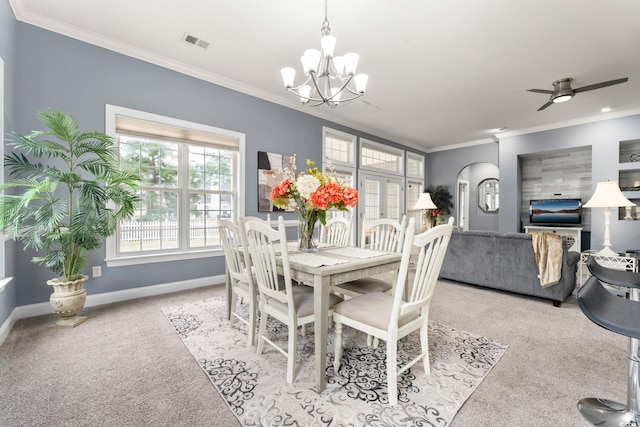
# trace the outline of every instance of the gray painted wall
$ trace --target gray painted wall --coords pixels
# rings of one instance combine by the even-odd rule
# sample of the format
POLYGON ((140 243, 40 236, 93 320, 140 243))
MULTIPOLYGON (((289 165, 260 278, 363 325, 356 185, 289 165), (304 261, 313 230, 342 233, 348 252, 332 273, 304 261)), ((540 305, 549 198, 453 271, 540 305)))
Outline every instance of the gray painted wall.
MULTIPOLYGON (((598 181, 618 180, 619 156, 619 142, 640 138, 640 114, 541 132, 501 139, 499 154, 501 185, 501 201, 499 217, 499 228, 501 232, 517 231, 519 226, 520 198, 520 156, 535 153, 549 152, 559 149, 587 146, 591 146, 592 166, 592 190, 598 181)), ((615 251, 622 252, 628 249, 640 248, 640 224, 636 221, 620 221, 614 213, 611 219, 611 242, 615 251)), ((601 249, 604 237, 604 220, 602 209, 595 209, 591 214, 591 249, 601 249)))
MULTIPOLYGON (((498 143, 489 143, 480 145, 430 153, 427 158, 427 185, 447 185, 454 204, 451 214, 456 218, 458 210, 457 201, 457 181, 459 173, 467 166, 479 163, 489 163, 499 167, 498 160, 498 143)), ((475 188, 481 179, 479 175, 474 173, 474 176, 468 179, 477 183, 470 182, 470 218, 470 227, 477 229, 497 230, 497 219, 494 214, 490 218, 486 215, 478 213, 477 204, 473 201, 477 200, 477 193, 475 188)))
MULTIPOLYGON (((36 116, 37 109, 59 108, 75 117, 83 130, 105 130, 105 104, 111 104, 241 132, 246 135, 246 176, 245 215, 257 215, 257 150, 287 154, 296 152, 301 163, 308 157, 321 165, 322 145, 322 127, 327 126, 386 144, 401 147, 395 143, 197 79, 23 23, 17 23, 17 69, 15 114, 16 120, 10 130, 25 133, 42 127, 36 116)), ((101 278, 92 278, 86 285, 89 294, 94 294, 224 274, 224 257, 113 268, 107 268, 104 263, 105 253, 103 248, 90 254, 89 265, 101 265, 103 274, 101 278)), ((47 301, 51 292, 44 283, 52 276, 48 269, 30 263, 32 254, 22 252, 15 262, 16 294, 15 306, 47 301)), ((294 219, 295 215, 289 212, 286 219, 294 219)))
MULTIPOLYGON (((17 24, 14 18, 13 13, 7 1, 0 1, 0 56, 4 63, 4 117, 5 133, 14 128, 15 85, 16 39, 17 24)), ((4 323, 9 316, 16 305, 15 282, 7 286, 0 294, 0 326, 4 323)), ((16 245, 11 241, 0 243, 5 245, 5 272, 8 277, 14 275, 14 262, 16 245)), ((7 178, 5 175, 5 183, 7 178)))

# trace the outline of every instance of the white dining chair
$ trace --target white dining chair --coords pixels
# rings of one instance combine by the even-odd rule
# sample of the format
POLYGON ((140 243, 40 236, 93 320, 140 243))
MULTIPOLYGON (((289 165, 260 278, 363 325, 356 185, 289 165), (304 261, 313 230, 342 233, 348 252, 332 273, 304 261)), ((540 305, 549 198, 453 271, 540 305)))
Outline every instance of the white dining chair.
POLYGON ((349 215, 348 217, 335 217, 327 220, 325 225, 322 225, 320 231, 319 243, 340 246, 347 246, 349 243, 352 225, 353 215, 349 215))
POLYGON ((234 319, 237 319, 244 323, 248 326, 248 345, 253 346, 255 342, 256 321, 257 315, 258 292, 252 272, 251 262, 246 241, 242 227, 230 221, 218 219, 218 227, 225 256, 225 260, 229 277, 231 293, 229 326, 233 326, 234 319), (248 303, 249 307, 248 319, 238 314, 237 309, 238 302, 244 302, 248 303))
MULTIPOLYGON (((286 379, 288 383, 293 383, 295 376, 295 369, 297 338, 297 326, 305 325, 314 321, 314 289, 305 285, 293 285, 290 275, 286 232, 283 218, 279 216, 277 229, 269 227, 264 221, 248 220, 243 223, 249 247, 249 251, 255 271, 259 292, 259 308, 261 316, 257 348, 257 353, 262 354, 265 341, 287 357, 287 370, 286 379), (267 324, 269 315, 288 326, 288 347, 286 351, 267 337, 267 324), (277 270, 277 261, 279 257, 281 261, 283 275, 279 276, 277 270), (285 286, 280 286, 283 280, 285 286)), ((330 295, 329 306, 329 316, 332 312, 332 307, 341 300, 336 295, 330 295)))
MULTIPOLYGON (((360 247, 387 252, 400 252, 403 244, 407 221, 406 214, 400 222, 390 219, 380 219, 370 220, 364 219, 360 247)), ((386 280, 373 277, 359 279, 340 284, 334 287, 336 293, 345 296, 352 297, 372 292, 391 292, 393 288, 393 281, 386 280)))
POLYGON ((401 264, 395 285, 396 291, 393 296, 382 292, 374 292, 351 298, 334 306, 335 348, 334 370, 338 375, 343 351, 342 341, 343 324, 366 333, 386 342, 386 358, 388 397, 391 404, 397 404, 398 394, 398 376, 419 361, 423 361, 425 374, 430 376, 430 368, 428 346, 428 321, 430 304, 453 228, 451 224, 440 225, 418 235, 414 235, 414 219, 412 218, 407 229, 405 241, 402 250, 401 264), (398 370, 397 358, 397 341, 418 329, 420 334, 421 353, 398 370), (410 265, 415 271, 412 282, 408 283, 410 265), (417 252, 417 260, 413 266, 410 257, 417 252), (406 297, 399 289, 407 288, 406 297))

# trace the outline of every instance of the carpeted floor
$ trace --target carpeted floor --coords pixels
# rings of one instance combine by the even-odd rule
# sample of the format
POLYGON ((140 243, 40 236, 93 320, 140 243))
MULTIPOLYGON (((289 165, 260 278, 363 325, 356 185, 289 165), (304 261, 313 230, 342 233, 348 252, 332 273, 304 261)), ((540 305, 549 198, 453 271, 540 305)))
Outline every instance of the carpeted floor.
MULTIPOLYGON (((213 286, 85 309, 88 321, 73 330, 51 330, 47 327, 57 319, 54 315, 18 320, 0 349, 0 426, 183 426, 187 427, 238 426, 238 421, 181 341, 161 310, 162 308, 224 295, 224 286, 213 286)), ((603 397, 623 402, 626 398, 627 340, 595 325, 583 316, 573 297, 556 309, 549 301, 440 280, 435 292, 430 317, 433 321, 509 344, 508 350, 454 417, 451 427, 491 426, 496 427, 588 427, 576 408, 577 401, 585 396, 603 397)))
MULTIPOLYGON (((296 380, 290 385, 286 383, 286 358, 275 349, 267 345, 262 355, 256 355, 254 347, 247 347, 247 330, 245 325, 236 321, 235 327, 230 327, 225 319, 226 311, 225 299, 220 297, 168 308, 163 310, 189 350, 239 419, 243 425, 285 426, 294 421, 301 426, 355 426, 378 425, 409 426, 422 425, 447 426, 460 407, 482 381, 506 350, 506 346, 490 339, 433 322, 429 326, 429 340, 431 367, 431 376, 425 376, 422 364, 417 365, 401 374, 399 382, 399 405, 389 405, 386 384, 386 354, 384 344, 375 349, 366 346, 366 335, 345 327, 344 340, 345 351, 340 369, 336 374, 332 366, 327 368, 328 388, 321 394, 314 392, 314 337, 312 324, 307 329, 307 335, 299 337, 296 358, 296 380)), ((402 365, 420 352, 419 334, 413 333, 399 342, 398 356, 402 365)), ((266 335, 286 349, 288 327, 270 317, 266 335)), ((327 351, 328 365, 333 361, 333 336, 330 332, 327 351)))

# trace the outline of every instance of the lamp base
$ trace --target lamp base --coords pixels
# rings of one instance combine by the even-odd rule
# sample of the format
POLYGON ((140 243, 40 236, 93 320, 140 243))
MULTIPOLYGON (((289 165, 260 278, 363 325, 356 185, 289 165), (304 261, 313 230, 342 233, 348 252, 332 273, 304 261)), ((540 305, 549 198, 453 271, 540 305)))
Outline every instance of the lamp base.
POLYGON ((608 256, 619 256, 619 254, 613 251, 610 247, 607 246, 597 252, 597 255, 608 256))

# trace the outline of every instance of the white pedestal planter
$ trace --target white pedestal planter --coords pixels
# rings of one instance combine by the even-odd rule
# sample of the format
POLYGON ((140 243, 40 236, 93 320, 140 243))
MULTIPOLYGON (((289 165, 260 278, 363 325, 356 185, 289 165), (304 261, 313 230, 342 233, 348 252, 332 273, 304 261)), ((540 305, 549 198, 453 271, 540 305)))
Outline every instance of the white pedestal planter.
POLYGON ((80 279, 73 281, 61 281, 58 279, 53 279, 46 282, 53 287, 53 292, 50 297, 50 303, 54 313, 58 314, 61 318, 58 322, 50 327, 59 328, 72 328, 87 320, 88 316, 76 316, 77 312, 81 310, 84 306, 86 301, 86 291, 83 287, 84 283, 90 277, 83 275, 80 279))

